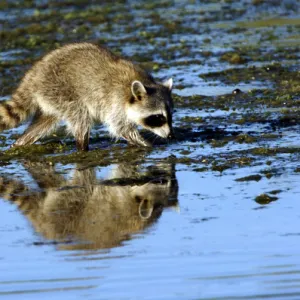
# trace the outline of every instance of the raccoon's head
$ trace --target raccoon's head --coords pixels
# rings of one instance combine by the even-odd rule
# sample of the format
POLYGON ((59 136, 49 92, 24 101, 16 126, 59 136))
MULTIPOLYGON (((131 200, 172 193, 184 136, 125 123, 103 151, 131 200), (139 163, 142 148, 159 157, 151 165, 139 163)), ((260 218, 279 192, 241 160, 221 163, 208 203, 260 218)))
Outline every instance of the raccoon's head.
POLYGON ((154 217, 159 217, 162 212, 163 207, 168 206, 169 202, 169 198, 172 192, 173 187, 174 183, 172 183, 170 178, 158 177, 158 178, 142 185, 131 186, 131 192, 132 196, 135 200, 138 205, 138 212, 141 219, 146 220, 154 217))
POLYGON ((131 89, 132 96, 127 109, 127 116, 129 120, 142 127, 153 132, 157 135, 163 138, 172 138, 173 136, 172 122, 173 104, 171 93, 173 81, 170 79, 160 84, 145 85, 141 82, 136 80, 132 82, 131 89))

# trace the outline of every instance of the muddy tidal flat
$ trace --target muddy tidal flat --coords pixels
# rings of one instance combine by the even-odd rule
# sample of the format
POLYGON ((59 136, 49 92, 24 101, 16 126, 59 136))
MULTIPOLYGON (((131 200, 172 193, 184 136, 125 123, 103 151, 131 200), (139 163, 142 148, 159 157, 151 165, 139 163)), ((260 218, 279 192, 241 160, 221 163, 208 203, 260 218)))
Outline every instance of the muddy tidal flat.
POLYGON ((64 126, 35 145, 9 149, 26 128, 27 122, 16 129, 0 132, 0 299, 127 299, 197 300, 204 299, 300 299, 300 17, 300 1, 292 0, 156 1, 86 1, 80 0, 0 1, 0 101, 8 100, 24 74, 40 56, 62 45, 72 42, 90 41, 106 47, 140 64, 160 80, 173 77, 174 127, 177 139, 171 142, 155 139, 153 149, 136 148, 110 138, 106 128, 100 124, 94 127, 91 136, 91 151, 84 153, 76 151, 73 137, 65 134, 64 126))

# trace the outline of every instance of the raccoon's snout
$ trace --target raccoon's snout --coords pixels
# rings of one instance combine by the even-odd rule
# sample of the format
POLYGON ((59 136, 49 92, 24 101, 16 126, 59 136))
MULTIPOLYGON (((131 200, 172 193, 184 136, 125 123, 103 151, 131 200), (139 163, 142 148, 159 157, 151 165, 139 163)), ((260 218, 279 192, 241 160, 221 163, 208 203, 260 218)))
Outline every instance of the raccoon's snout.
POLYGON ((150 130, 160 137, 168 139, 173 139, 174 137, 173 131, 169 124, 168 123, 167 118, 162 114, 155 114, 150 116, 149 116, 142 120, 142 123, 144 127, 150 130))
POLYGON ((176 139, 175 135, 173 131, 173 130, 172 128, 168 136, 167 135, 167 139, 172 140, 176 139))
POLYGON ((173 140, 173 135, 170 133, 167 137, 167 139, 171 140, 172 138, 173 140))

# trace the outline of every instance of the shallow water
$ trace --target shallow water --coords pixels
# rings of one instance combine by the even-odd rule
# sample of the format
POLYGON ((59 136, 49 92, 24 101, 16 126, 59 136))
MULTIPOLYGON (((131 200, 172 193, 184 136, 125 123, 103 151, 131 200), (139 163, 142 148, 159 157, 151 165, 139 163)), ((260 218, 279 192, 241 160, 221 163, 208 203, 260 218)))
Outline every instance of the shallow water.
MULTIPOLYGON (((299 298, 300 269, 298 247, 299 231, 295 225, 298 222, 299 176, 282 174, 269 179, 265 178, 258 182, 236 182, 235 179, 259 171, 259 167, 243 168, 221 175, 210 172, 199 173, 184 165, 178 164, 173 181, 178 180, 179 192, 163 204, 162 213, 141 232, 136 232, 131 228, 117 228, 124 232, 124 240, 112 248, 106 248, 107 239, 99 223, 99 231, 93 229, 99 218, 111 218, 111 222, 117 217, 113 212, 105 211, 94 216, 86 226, 90 226, 89 241, 80 242, 76 241, 76 233, 67 240, 60 241, 59 235, 66 234, 58 228, 69 224, 57 224, 50 227, 46 219, 42 225, 36 219, 41 211, 34 208, 26 212, 26 204, 16 201, 23 211, 22 215, 13 203, 1 202, 1 295, 8 299, 17 299, 22 296, 32 299, 56 297, 55 298, 124 299, 202 299, 268 297, 299 298), (257 194, 279 189, 282 191, 279 195, 278 201, 265 205, 258 204, 253 200, 257 194), (44 240, 45 235, 53 235, 57 229, 57 239, 44 240), (34 225, 23 215, 32 214, 29 218, 36 221, 34 225), (93 239, 103 242, 93 247, 93 239)), ((45 206, 51 200, 49 195, 43 195, 39 204, 45 206)), ((118 233, 114 232, 108 238, 113 243, 119 238, 118 233)), ((97 205, 106 204, 107 199, 99 199, 97 205)), ((142 195, 151 199, 153 190, 142 195)), ((74 166, 68 166, 67 170, 68 174, 74 171, 74 166)), ((83 211, 78 211, 76 217, 81 220, 83 211)), ((26 191, 31 196, 30 185, 28 181, 26 191)), ((108 223, 106 230, 115 225, 108 223)), ((83 183, 79 188, 89 188, 83 183)), ((167 200, 156 197, 157 201, 167 200)), ((59 223, 67 220, 54 220, 59 223)), ((56 193, 63 193, 63 188, 56 193)), ((124 198, 117 201, 128 201, 124 198)), ((71 233, 74 227, 68 228, 71 233)), ((81 231, 79 224, 76 230, 81 231)), ((22 176, 23 180, 29 176, 22 176)))
POLYGON ((127 1, 93 3, 44 1, 0 2, 0 101, 8 99, 20 78, 36 58, 45 52, 67 42, 90 40, 106 45, 114 51, 130 57, 152 71, 156 78, 174 77, 174 124, 177 140, 171 143, 156 141, 152 150, 135 149, 122 142, 112 142, 103 126, 96 126, 92 133, 90 153, 76 154, 73 138, 60 131, 34 146, 22 149, 9 150, 10 146, 28 125, 0 133, 0 298, 7 299, 263 299, 300 299, 299 221, 300 217, 300 176, 299 1, 155 1, 151 2, 127 1))

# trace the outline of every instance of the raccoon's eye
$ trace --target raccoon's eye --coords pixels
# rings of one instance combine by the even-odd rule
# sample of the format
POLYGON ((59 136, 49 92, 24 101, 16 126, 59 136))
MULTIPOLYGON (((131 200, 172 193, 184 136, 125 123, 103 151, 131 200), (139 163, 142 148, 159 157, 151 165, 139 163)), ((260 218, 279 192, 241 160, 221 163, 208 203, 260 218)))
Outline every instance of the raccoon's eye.
POLYGON ((164 125, 167 121, 165 117, 161 114, 156 114, 158 115, 152 115, 146 118, 145 118, 144 122, 146 126, 153 127, 160 127, 164 125))
POLYGON ((155 184, 159 184, 164 185, 168 183, 167 179, 163 178, 157 178, 151 181, 151 183, 155 184))

